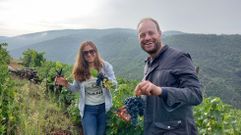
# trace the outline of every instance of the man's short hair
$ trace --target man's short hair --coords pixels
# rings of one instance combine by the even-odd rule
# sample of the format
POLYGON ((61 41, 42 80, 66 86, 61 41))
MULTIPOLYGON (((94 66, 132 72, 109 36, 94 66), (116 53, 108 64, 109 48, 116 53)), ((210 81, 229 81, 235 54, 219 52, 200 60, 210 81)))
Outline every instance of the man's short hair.
POLYGON ((137 28, 139 28, 139 25, 143 22, 148 20, 153 22, 155 24, 158 31, 161 31, 158 23, 155 19, 151 18, 144 18, 138 23, 137 28))

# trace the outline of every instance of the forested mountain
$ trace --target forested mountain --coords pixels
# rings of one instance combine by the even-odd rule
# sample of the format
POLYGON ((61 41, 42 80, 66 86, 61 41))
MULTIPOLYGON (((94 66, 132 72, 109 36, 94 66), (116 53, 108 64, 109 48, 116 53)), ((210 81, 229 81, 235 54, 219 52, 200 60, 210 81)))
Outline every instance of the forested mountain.
MULTIPOLYGON (((48 60, 57 61, 61 61, 69 64, 73 64, 80 42, 84 40, 91 40, 95 42, 102 56, 113 65, 115 71, 117 76, 122 76, 129 79, 141 79, 143 75, 144 58, 148 55, 142 51, 137 40, 136 31, 131 29, 85 29, 81 30, 65 30, 49 31, 30 34, 7 38, 0 39, 0 42, 7 42, 9 45, 8 49, 13 57, 20 57, 23 51, 30 48, 47 53, 45 55, 48 60)), ((199 75, 202 82, 205 95, 212 96, 219 96, 226 102, 241 108, 241 35, 217 35, 211 34, 207 35, 203 34, 191 34, 175 31, 165 32, 163 39, 165 43, 171 46, 190 53, 196 66, 200 66, 200 73, 199 75)))
POLYGON ((9 37, 4 36, 0 36, 0 40, 5 40, 9 37))
POLYGON ((241 45, 241 35, 214 35, 192 34, 184 34, 182 35, 176 35, 166 38, 165 42, 177 48, 184 50, 192 55, 193 60, 196 66, 199 66, 201 70, 200 76, 205 92, 209 96, 218 96, 222 97, 224 101, 240 107, 241 105, 241 45))

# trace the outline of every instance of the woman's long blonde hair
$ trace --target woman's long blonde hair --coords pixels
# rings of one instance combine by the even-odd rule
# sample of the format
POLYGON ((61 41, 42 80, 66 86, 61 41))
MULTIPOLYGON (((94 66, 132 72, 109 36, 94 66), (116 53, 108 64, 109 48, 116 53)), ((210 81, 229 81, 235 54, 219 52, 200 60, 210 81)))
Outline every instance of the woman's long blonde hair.
POLYGON ((83 52, 84 47, 89 46, 90 46, 94 49, 96 54, 96 58, 94 62, 94 65, 97 70, 100 71, 103 66, 104 61, 103 60, 99 54, 96 45, 91 41, 85 41, 81 43, 80 46, 79 50, 77 54, 76 59, 72 72, 72 74, 75 80, 77 80, 81 82, 86 80, 90 78, 90 76, 91 76, 88 62, 85 60, 83 52))

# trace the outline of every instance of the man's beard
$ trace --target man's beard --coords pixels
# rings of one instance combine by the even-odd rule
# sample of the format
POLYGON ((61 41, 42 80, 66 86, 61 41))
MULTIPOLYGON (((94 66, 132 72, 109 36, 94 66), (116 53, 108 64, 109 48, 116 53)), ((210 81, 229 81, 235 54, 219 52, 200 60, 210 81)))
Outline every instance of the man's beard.
POLYGON ((160 50, 161 46, 161 42, 160 41, 156 41, 154 45, 155 45, 153 49, 151 50, 145 50, 143 46, 142 49, 146 52, 151 55, 151 54, 155 54, 160 50))

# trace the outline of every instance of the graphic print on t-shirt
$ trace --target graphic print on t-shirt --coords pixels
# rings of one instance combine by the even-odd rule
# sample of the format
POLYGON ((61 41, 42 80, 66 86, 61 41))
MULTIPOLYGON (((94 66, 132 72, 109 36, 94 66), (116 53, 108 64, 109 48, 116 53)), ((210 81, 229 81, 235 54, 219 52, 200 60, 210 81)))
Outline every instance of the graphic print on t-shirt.
POLYGON ((103 103, 104 103, 104 97, 103 92, 101 88, 101 87, 96 85, 96 78, 92 78, 84 82, 86 97, 86 104, 91 105, 97 105, 103 103))

